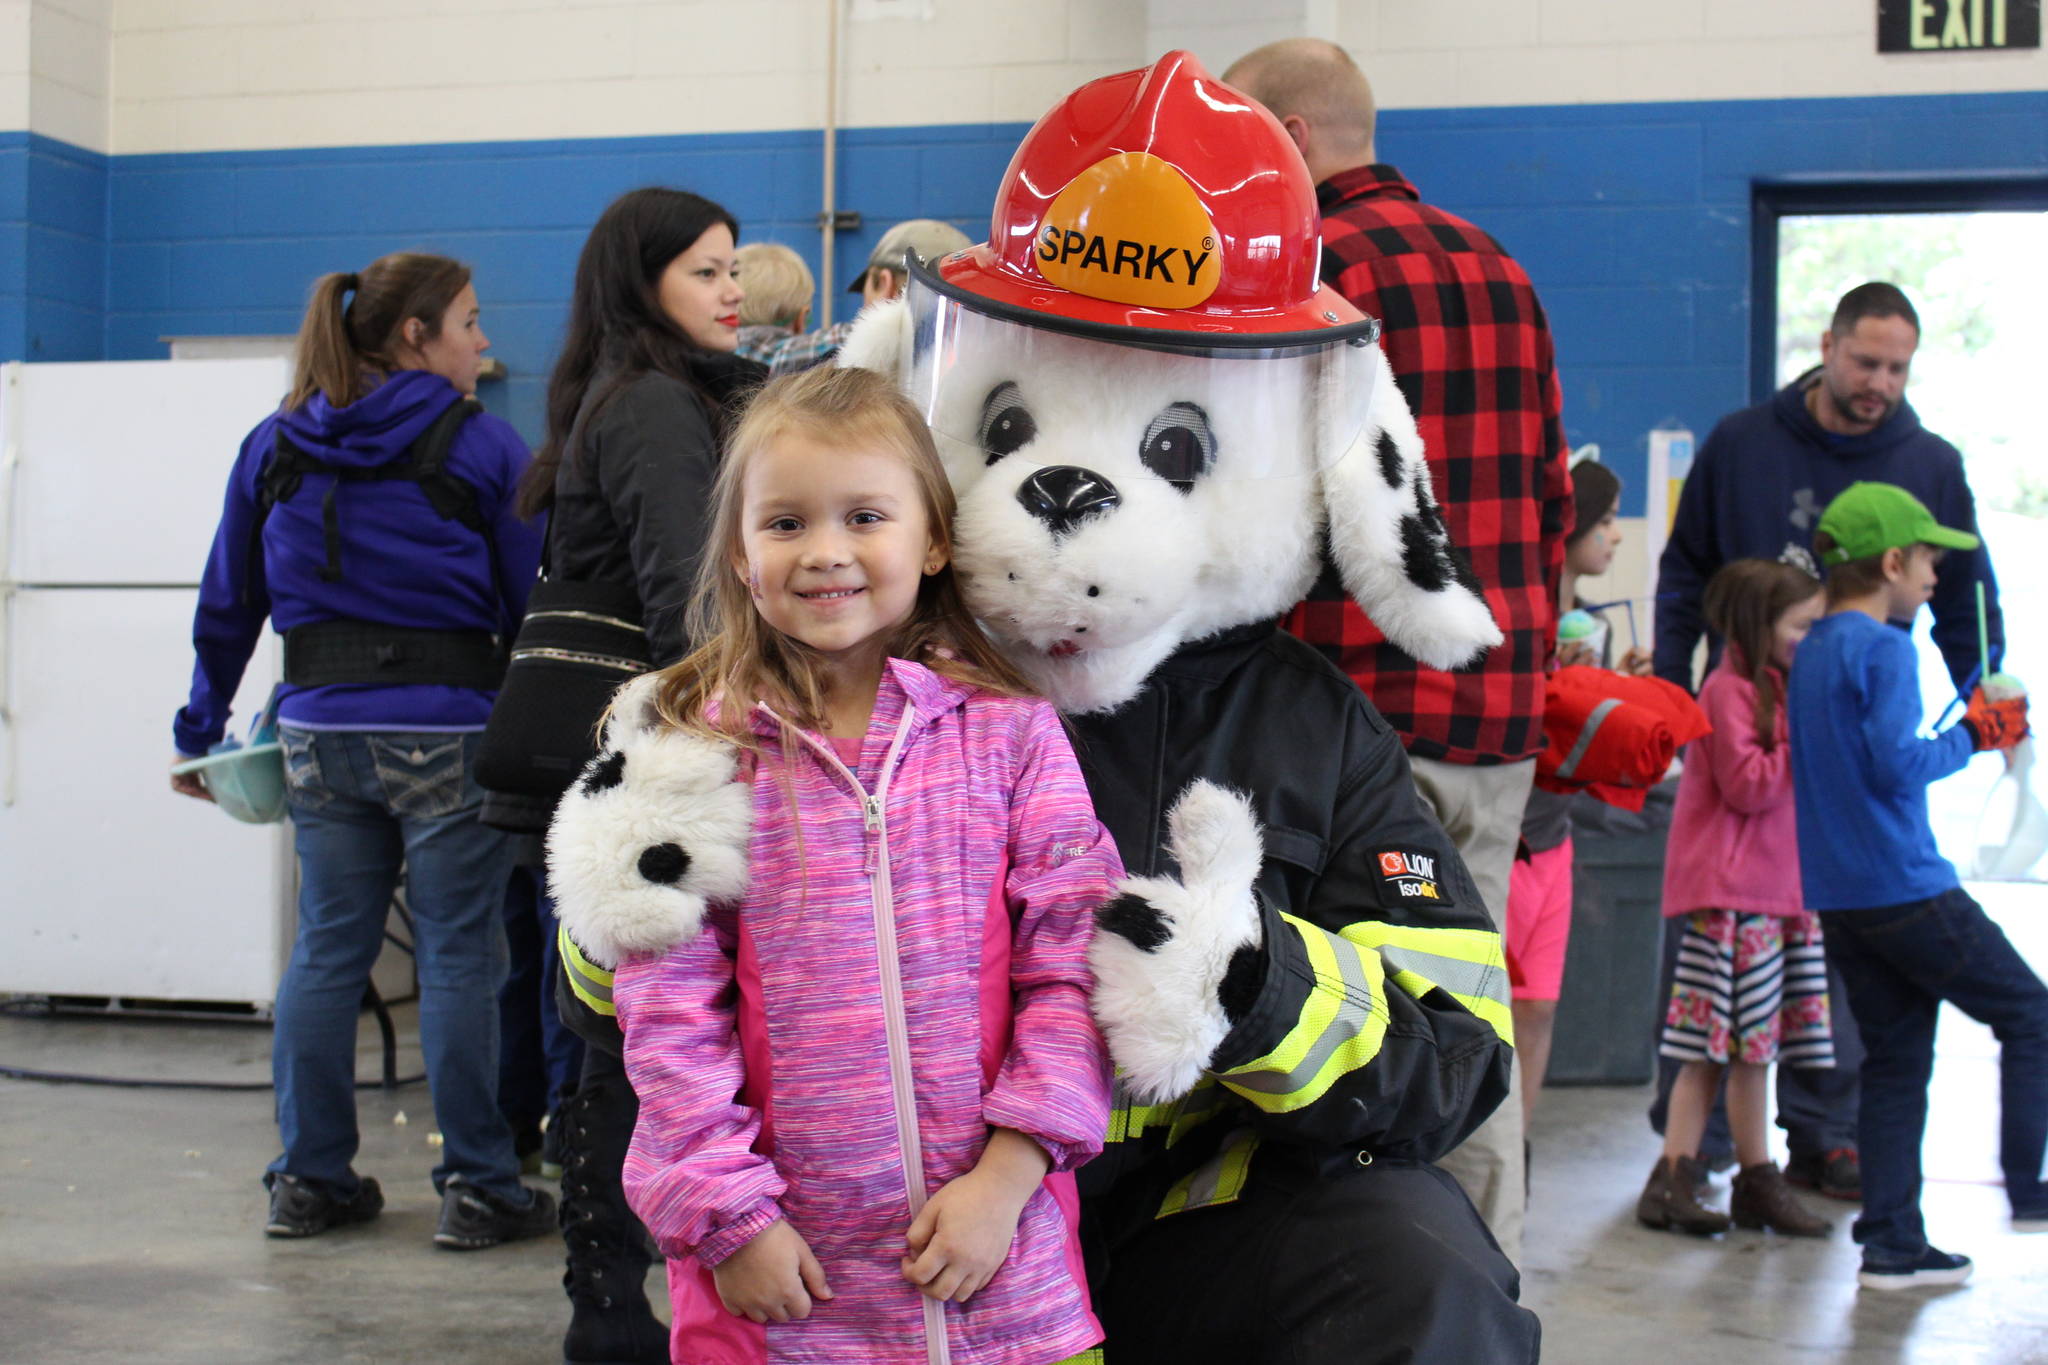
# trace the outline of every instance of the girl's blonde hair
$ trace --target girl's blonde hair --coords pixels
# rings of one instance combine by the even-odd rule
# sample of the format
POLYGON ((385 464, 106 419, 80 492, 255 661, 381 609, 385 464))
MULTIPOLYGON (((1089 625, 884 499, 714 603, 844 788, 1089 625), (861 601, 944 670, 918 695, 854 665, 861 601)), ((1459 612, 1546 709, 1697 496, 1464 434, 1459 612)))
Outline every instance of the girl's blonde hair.
POLYGON ((1748 557, 1727 562, 1710 580, 1703 596, 1703 610, 1708 626, 1723 639, 1732 666, 1752 683, 1755 693, 1754 723, 1759 744, 1768 752, 1776 745, 1776 713, 1782 702, 1778 676, 1771 659, 1775 625, 1785 612, 1822 591, 1822 584, 1802 568, 1789 563, 1748 557))
POLYGON ((751 400, 730 439, 715 482, 709 528, 688 617, 688 633, 698 646, 685 659, 661 671, 656 688, 656 710, 663 722, 757 751, 747 715, 755 701, 765 702, 793 725, 822 730, 828 693, 817 652, 763 620, 735 564, 745 562, 741 518, 744 480, 754 457, 777 442, 796 435, 846 450, 885 450, 902 457, 914 476, 935 546, 947 557, 944 567, 921 581, 913 611, 886 643, 885 654, 920 663, 937 673, 1001 695, 1028 696, 1033 690, 982 631, 964 603, 950 560, 955 498, 928 429, 914 407, 884 376, 866 369, 818 367, 772 381, 751 400))

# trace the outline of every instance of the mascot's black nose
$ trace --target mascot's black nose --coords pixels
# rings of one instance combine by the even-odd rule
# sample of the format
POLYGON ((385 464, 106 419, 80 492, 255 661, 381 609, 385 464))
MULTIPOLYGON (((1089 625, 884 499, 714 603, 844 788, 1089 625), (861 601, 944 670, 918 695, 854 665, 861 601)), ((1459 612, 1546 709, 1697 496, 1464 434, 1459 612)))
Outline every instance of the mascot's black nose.
POLYGON ((1120 494, 1106 478, 1088 469, 1069 466, 1056 466, 1038 470, 1018 489, 1017 500, 1032 516, 1044 523, 1054 536, 1064 535, 1083 520, 1109 512, 1120 504, 1120 494))

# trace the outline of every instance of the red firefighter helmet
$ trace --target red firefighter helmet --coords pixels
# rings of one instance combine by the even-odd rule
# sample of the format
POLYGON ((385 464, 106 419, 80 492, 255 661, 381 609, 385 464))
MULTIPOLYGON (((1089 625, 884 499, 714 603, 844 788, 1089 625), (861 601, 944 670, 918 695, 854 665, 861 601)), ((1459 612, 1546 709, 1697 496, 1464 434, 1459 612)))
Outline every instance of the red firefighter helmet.
POLYGON ((1320 282, 1320 213, 1310 176, 1290 138, 1267 109, 1210 75, 1191 53, 1174 50, 1149 67, 1098 79, 1079 88, 1036 123, 1013 156, 993 207, 990 240, 915 271, 922 283, 972 309, 1030 325, 1159 349, 1311 348, 1376 339, 1378 325, 1320 282))

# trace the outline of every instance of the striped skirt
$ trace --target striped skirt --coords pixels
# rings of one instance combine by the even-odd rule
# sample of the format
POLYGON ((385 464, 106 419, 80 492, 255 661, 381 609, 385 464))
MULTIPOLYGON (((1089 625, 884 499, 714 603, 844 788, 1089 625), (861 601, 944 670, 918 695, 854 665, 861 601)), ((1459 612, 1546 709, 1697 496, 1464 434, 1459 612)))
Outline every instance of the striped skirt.
POLYGON ((1775 1062, 1804 1067, 1832 1067, 1834 1062, 1825 958, 1820 921, 1811 911, 1788 917, 1703 909, 1690 914, 1681 943, 1670 1003, 1664 1020, 1660 1053, 1680 1060, 1767 1065, 1775 1062))

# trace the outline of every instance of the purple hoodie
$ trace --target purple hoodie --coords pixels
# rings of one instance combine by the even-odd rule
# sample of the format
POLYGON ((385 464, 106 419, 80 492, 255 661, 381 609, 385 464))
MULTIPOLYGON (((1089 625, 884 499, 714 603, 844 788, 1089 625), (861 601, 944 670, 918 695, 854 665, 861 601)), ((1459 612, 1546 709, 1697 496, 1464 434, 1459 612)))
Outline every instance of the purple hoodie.
MULTIPOLYGON (((485 413, 466 421, 455 440, 444 468, 475 487, 482 514, 490 521, 497 557, 495 584, 486 541, 474 531, 435 512, 417 484, 406 479, 342 484, 337 496, 342 572, 339 582, 324 582, 319 572, 327 561, 320 505, 333 476, 309 473, 295 496, 274 506, 262 530, 262 568, 251 583, 250 548, 261 475, 280 425, 306 454, 331 464, 376 467, 397 459, 459 395, 447 381, 426 371, 399 371, 354 404, 336 409, 319 393, 300 409, 268 416, 246 437, 229 477, 224 507, 205 570, 193 630, 196 659, 189 702, 174 718, 174 744, 180 754, 201 755, 224 734, 232 699, 267 616, 278 630, 340 618, 398 626, 507 634, 515 630, 538 566, 541 530, 513 513, 514 489, 529 454, 512 426, 485 413)), ((377 731, 472 731, 485 726, 494 693, 448 685, 346 685, 285 689, 279 718, 306 729, 377 731)))

